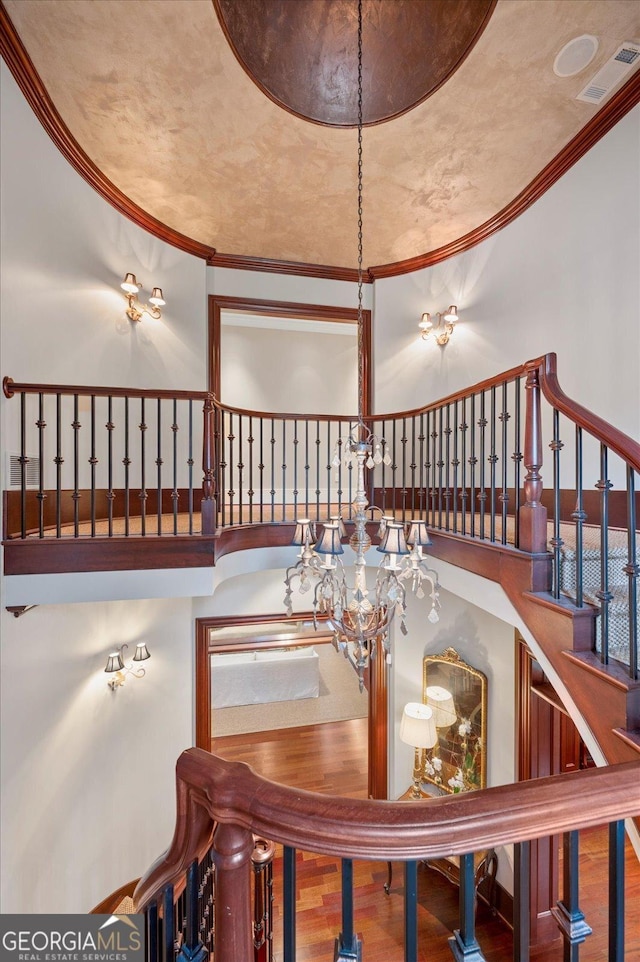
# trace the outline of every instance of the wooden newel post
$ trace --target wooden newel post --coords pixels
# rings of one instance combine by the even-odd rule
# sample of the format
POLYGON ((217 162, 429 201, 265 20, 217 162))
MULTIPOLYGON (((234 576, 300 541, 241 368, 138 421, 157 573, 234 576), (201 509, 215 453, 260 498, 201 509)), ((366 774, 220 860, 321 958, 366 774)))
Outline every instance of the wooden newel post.
POLYGON ((214 399, 212 394, 207 394, 204 404, 203 413, 203 493, 201 505, 202 535, 210 535, 215 533, 216 525, 215 455, 215 414, 214 399))
POLYGON ((253 962, 254 953, 251 896, 252 869, 251 860, 254 845, 252 832, 236 825, 218 823, 213 838, 213 858, 215 866, 215 917, 214 922, 215 962, 253 962))
POLYGON ((524 461, 527 472, 524 482, 524 490, 525 504, 520 508, 519 523, 519 546, 521 550, 533 553, 547 552, 547 510, 541 503, 543 481, 540 472, 543 462, 541 395, 538 366, 532 366, 528 370, 525 388, 526 394, 524 461))

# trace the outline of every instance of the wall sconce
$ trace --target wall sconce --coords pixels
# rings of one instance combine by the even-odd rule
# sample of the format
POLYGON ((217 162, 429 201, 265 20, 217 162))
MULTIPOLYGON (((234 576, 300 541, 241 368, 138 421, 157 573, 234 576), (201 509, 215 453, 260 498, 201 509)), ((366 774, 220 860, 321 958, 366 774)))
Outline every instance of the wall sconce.
POLYGON ((446 311, 437 313, 438 322, 434 326, 429 313, 423 313, 419 325, 422 339, 426 340, 433 333, 438 345, 445 346, 448 342, 454 329, 456 323, 459 319, 456 305, 450 305, 446 311))
POLYGON ((414 747, 415 752, 411 798, 418 799, 422 798, 420 786, 424 769, 424 750, 433 748, 438 739, 433 709, 423 703, 407 703, 404 708, 400 728, 400 739, 405 743, 414 747))
POLYGON ((108 657, 107 664, 105 668, 105 673, 113 673, 114 677, 110 678, 107 683, 109 688, 113 691, 124 684, 126 675, 131 674, 135 677, 140 678, 144 676, 146 672, 144 668, 134 669, 133 662, 143 662, 151 657, 150 653, 145 643, 141 642, 136 645, 136 650, 131 664, 127 666, 123 660, 123 652, 128 646, 124 643, 118 651, 111 652, 108 657))
POLYGON ((138 294, 142 287, 133 273, 127 273, 123 281, 120 285, 128 302, 128 306, 126 313, 131 321, 140 321, 144 313, 155 319, 161 318, 161 312, 160 308, 166 303, 163 297, 162 289, 155 286, 149 299, 150 306, 141 304, 138 300, 138 294))

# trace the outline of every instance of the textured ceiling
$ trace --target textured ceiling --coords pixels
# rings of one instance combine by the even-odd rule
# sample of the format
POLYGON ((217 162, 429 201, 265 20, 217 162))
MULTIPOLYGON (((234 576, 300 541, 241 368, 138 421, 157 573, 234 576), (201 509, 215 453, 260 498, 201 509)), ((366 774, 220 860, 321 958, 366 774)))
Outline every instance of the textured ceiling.
MULTIPOLYGON (((5 7, 65 124, 91 159, 126 196, 170 227, 223 253, 349 267, 356 264, 356 131, 309 123, 276 105, 249 79, 227 43, 210 0, 5 0, 5 7)), ((574 98, 622 41, 640 39, 640 2, 631 0, 499 0, 488 25, 457 72, 428 99, 404 115, 364 131, 364 264, 385 264, 417 256, 451 242, 482 224, 511 202, 599 110, 574 98), (583 32, 596 35, 601 42, 595 60, 577 76, 560 80, 552 71, 554 57, 567 41, 583 32)))

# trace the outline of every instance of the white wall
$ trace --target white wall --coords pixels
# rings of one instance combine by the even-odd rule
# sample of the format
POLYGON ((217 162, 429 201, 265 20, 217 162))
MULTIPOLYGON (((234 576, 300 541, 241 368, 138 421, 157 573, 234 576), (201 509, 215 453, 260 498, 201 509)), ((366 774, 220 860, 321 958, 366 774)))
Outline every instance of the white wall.
POLYGON ((446 395, 551 350, 558 354, 559 379, 564 391, 636 439, 640 434, 640 113, 639 105, 603 138, 539 200, 508 227, 471 250, 425 270, 375 283, 374 355, 376 359, 376 411, 381 413, 411 408, 446 395), (451 302, 458 305, 461 320, 449 344, 444 348, 420 339, 417 325, 423 312, 443 311, 451 302))
POLYGON ((193 653, 191 601, 185 598, 164 600, 49 606, 34 609, 18 619, 1 610, 2 644, 2 892, 2 912, 86 912, 124 882, 140 876, 169 844, 175 820, 175 762, 182 750, 192 745, 193 653), (151 653, 143 679, 128 678, 122 688, 110 692, 104 671, 108 652, 127 642, 129 662, 138 641, 145 640, 151 653))

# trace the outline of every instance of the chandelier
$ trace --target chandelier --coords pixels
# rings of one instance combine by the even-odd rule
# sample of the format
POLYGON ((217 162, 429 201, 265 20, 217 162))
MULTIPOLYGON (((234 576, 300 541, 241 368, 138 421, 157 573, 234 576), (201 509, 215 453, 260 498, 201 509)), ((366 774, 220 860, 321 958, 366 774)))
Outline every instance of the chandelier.
POLYGON ((432 603, 428 618, 433 624, 439 620, 439 589, 437 572, 428 566, 422 550, 431 545, 425 520, 411 520, 407 534, 404 525, 367 502, 365 472, 383 463, 392 464, 383 438, 371 433, 364 420, 363 328, 362 157, 362 0, 358 0, 358 298, 357 321, 358 347, 358 420, 347 438, 338 440, 331 463, 333 467, 350 466, 356 470, 356 490, 350 519, 354 527, 348 543, 355 553, 353 586, 349 587, 341 558, 346 529, 341 516, 332 517, 318 536, 315 524, 309 519, 298 519, 292 544, 300 547, 297 563, 287 569, 285 580, 286 590, 284 602, 289 617, 293 614, 292 598, 293 584, 297 580, 300 593, 313 592, 314 626, 318 615, 323 615, 334 636, 334 645, 351 662, 359 677, 360 691, 364 686, 364 674, 370 656, 376 652, 375 639, 381 639, 386 659, 390 663, 389 629, 394 618, 399 616, 401 632, 406 635, 406 585, 410 586, 418 598, 424 598, 427 585, 432 603), (376 550, 383 556, 378 566, 373 587, 368 587, 365 556, 373 543, 366 527, 377 511, 381 516, 378 531, 380 542, 376 550))

